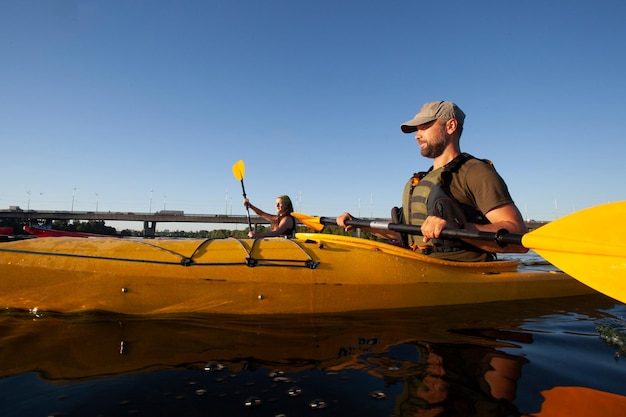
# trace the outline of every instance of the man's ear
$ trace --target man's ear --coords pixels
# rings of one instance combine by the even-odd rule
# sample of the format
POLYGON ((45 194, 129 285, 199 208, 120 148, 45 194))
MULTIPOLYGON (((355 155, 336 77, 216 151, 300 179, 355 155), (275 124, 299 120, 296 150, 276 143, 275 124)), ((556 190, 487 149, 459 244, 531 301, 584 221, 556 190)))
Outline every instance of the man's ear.
POLYGON ((452 134, 456 131, 458 130, 458 122, 457 120, 453 118, 454 119, 449 119, 446 123, 446 130, 448 134, 452 134))

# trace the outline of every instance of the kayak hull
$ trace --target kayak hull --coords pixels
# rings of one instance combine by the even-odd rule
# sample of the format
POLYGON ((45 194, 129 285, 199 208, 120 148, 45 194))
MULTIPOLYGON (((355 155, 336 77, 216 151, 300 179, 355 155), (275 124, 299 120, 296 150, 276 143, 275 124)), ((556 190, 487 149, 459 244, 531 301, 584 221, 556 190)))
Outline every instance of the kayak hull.
POLYGON ((0 244, 0 307, 21 309, 64 312, 97 310, 144 315, 170 313, 279 314, 322 313, 479 303, 510 300, 559 297, 588 294, 595 292, 562 272, 520 270, 516 261, 500 261, 485 263, 461 263, 439 260, 383 243, 354 238, 322 234, 298 234, 296 239, 273 238, 254 240, 225 239, 203 240, 88 238, 64 237, 32 239, 0 244))

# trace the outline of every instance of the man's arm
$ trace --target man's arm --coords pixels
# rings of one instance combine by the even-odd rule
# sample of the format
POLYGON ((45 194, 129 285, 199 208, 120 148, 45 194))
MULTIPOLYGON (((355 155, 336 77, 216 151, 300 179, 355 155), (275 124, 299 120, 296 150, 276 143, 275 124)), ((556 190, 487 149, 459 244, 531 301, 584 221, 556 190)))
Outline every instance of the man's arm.
MULTIPOLYGON (((382 239, 389 240, 395 240, 397 237, 397 233, 389 230, 374 229, 365 227, 360 229, 363 231, 368 232, 382 239)), ((349 213, 346 212, 336 218, 336 222, 338 226, 344 228, 345 231, 349 231, 353 229, 354 226, 346 225, 344 221, 356 219, 349 213)))
MULTIPOLYGON (((465 223, 464 228, 468 230, 491 232, 496 232, 502 229, 506 229, 509 233, 517 233, 522 234, 528 231, 522 216, 516 206, 511 203, 493 209, 486 214, 487 219, 492 223, 488 224, 483 224, 465 223)), ((443 219, 433 216, 428 216, 421 228, 425 242, 431 239, 439 237, 441 232, 444 228, 459 228, 456 224, 447 222, 443 219)), ((491 252, 508 253, 525 253, 529 250, 521 246, 510 244, 504 247, 499 246, 496 242, 492 242, 479 240, 463 239, 465 241, 483 250, 491 252)))

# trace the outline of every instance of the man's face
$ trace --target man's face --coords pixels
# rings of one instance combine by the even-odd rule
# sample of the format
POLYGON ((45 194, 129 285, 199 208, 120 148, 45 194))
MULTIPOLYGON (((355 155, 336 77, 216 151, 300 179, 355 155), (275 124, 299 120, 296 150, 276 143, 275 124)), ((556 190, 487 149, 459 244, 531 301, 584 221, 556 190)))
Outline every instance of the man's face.
POLYGON ((436 120, 425 124, 417 126, 417 129, 415 137, 420 147, 421 155, 428 158, 436 158, 442 154, 448 144, 448 137, 445 126, 445 122, 440 120, 436 120))

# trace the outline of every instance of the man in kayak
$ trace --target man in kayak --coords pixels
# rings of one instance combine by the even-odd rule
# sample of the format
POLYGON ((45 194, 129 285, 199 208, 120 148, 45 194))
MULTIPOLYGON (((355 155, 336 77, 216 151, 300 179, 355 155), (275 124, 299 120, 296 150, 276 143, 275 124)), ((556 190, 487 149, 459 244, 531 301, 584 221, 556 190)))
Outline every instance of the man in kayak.
POLYGON ((248 237, 255 238, 279 236, 293 237, 296 230, 296 219, 290 214, 294 211, 292 203, 290 199, 287 195, 282 195, 276 198, 276 208, 277 214, 274 215, 267 213, 253 205, 247 198, 244 197, 243 204, 251 209, 258 215, 271 223, 271 231, 268 232, 258 233, 252 230, 248 233, 248 237))
MULTIPOLYGON (((472 240, 440 239, 441 230, 448 228, 461 228, 473 231, 496 232, 504 230, 513 233, 526 233, 527 229, 520 212, 514 203, 505 183, 489 162, 461 152, 459 143, 462 132, 465 114, 455 103, 444 101, 426 103, 414 117, 400 126, 403 133, 414 133, 422 156, 433 159, 433 165, 428 171, 414 174, 406 184, 403 195, 403 208, 392 211, 392 221, 420 226, 422 235, 404 235, 400 238, 406 246, 438 258, 461 261, 487 261, 495 259, 495 252, 506 252, 525 253, 528 249, 515 245, 501 246, 495 242, 472 240)), ((368 229, 366 230, 384 239, 397 240, 398 236, 394 231, 368 229)), ((337 224, 347 231, 351 229, 344 221, 354 219, 350 213, 344 213, 337 218, 337 224)))

